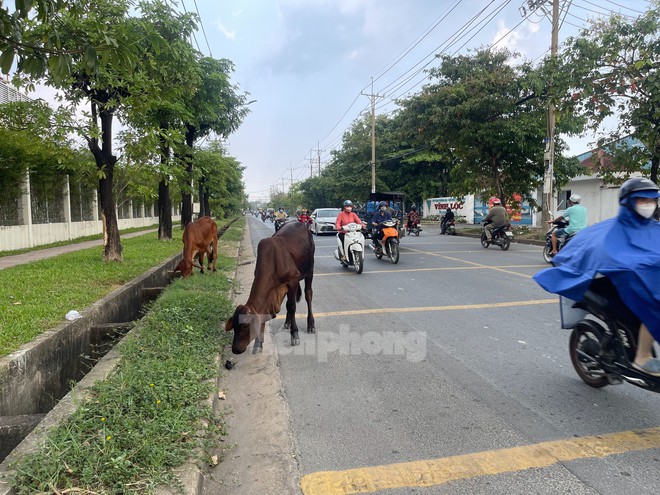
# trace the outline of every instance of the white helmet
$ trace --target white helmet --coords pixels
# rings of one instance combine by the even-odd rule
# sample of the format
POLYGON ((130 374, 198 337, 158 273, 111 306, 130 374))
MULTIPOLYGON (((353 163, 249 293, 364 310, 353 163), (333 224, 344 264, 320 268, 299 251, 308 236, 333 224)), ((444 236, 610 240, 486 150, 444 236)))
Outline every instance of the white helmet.
POLYGON ((580 203, 581 199, 581 196, 577 194, 573 194, 569 197, 569 201, 573 203, 580 203))

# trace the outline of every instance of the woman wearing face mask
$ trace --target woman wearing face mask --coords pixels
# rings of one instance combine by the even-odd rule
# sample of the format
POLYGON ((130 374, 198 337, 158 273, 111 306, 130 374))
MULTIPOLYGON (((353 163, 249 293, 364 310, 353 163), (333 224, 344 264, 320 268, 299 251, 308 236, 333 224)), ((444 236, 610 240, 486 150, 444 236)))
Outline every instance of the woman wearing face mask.
POLYGON ((654 218, 660 195, 658 186, 649 179, 636 177, 628 180, 621 187, 619 193, 620 210, 617 217, 598 223, 579 232, 553 260, 554 267, 537 273, 533 278, 546 290, 579 301, 597 275, 604 276, 611 280, 622 300, 641 321, 638 348, 634 361, 635 367, 649 374, 660 376, 660 360, 652 357, 653 340, 660 340, 660 230, 660 223, 654 218))

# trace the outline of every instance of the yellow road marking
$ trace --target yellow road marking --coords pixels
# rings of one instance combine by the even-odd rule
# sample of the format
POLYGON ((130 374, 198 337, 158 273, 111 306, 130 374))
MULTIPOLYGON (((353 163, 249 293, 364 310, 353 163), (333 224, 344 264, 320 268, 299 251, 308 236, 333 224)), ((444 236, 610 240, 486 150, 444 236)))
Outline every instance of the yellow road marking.
MULTIPOLYGON (((364 273, 372 274, 387 273, 410 272, 436 271, 457 270, 470 270, 488 268, 494 269, 493 267, 489 267, 478 265, 476 266, 470 266, 444 267, 422 268, 400 269, 399 268, 390 270, 370 270, 364 273)), ((342 272, 320 273, 315 273, 313 277, 341 276, 353 274, 351 270, 350 272, 343 271, 342 272)), ((495 268, 499 269, 512 268, 539 268, 539 265, 503 265, 495 268)))
POLYGON ((478 263, 460 259, 447 256, 443 254, 424 251, 408 248, 408 250, 412 251, 426 254, 441 257, 450 260, 465 263, 479 268, 488 269, 501 272, 520 276, 526 278, 532 278, 532 275, 523 274, 516 272, 504 269, 502 267, 485 265, 478 263))
MULTIPOLYGON (((372 314, 395 313, 425 312, 438 311, 466 310, 473 309, 485 309, 524 306, 544 304, 558 304, 558 298, 550 299, 519 301, 460 305, 419 307, 392 308, 392 307, 372 309, 349 310, 341 311, 314 313, 315 318, 321 317, 346 316, 372 314)), ((296 314, 296 318, 305 318, 307 314, 296 314)), ((277 318, 285 318, 286 314, 280 314, 277 318)))
POLYGON ((525 446, 443 458, 337 471, 328 471, 312 473, 304 476, 301 481, 301 487, 304 495, 342 495, 377 492, 381 490, 410 487, 424 487, 435 486, 458 480, 476 477, 550 466, 557 463, 589 458, 595 458, 655 448, 660 448, 660 428, 648 429, 546 442, 525 446))

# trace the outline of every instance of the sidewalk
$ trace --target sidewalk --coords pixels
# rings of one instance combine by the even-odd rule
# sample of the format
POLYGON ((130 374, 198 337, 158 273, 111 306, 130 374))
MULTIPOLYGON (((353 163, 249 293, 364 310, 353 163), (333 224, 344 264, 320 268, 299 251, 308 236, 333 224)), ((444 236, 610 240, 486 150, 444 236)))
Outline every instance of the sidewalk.
MULTIPOLYGON (((24 264, 57 256, 63 254, 84 249, 95 247, 103 247, 103 242, 102 238, 97 240, 85 241, 73 244, 43 249, 37 249, 22 254, 0 257, 0 270, 12 267, 16 265, 24 264)), ((121 235, 121 238, 129 238, 144 235, 158 230, 153 228, 147 230, 121 235)))

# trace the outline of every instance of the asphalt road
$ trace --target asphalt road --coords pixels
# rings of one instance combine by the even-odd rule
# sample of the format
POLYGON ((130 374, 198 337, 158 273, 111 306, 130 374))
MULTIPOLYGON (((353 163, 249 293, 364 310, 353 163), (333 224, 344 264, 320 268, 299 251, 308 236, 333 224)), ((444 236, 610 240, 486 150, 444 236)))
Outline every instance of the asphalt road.
MULTIPOLYGON (((513 243, 507 253, 494 246, 483 250, 477 238, 439 236, 434 226, 418 236, 401 239, 401 260, 396 266, 367 252, 363 274, 342 268, 332 255, 336 242, 335 236, 316 236, 314 299, 317 335, 304 333, 305 318, 297 320, 301 326, 301 345, 292 349, 281 318, 271 323, 303 476, 302 483, 304 494, 380 493, 389 495, 412 494, 560 494, 657 494, 660 490, 660 397, 627 384, 594 389, 581 382, 572 367, 568 352, 569 331, 560 329, 557 297, 540 289, 530 277, 547 266, 542 260, 541 247, 513 243), (631 430, 645 430, 633 436, 631 430)), ((249 218, 253 244, 273 233, 272 223, 249 218)), ((303 299, 296 312, 303 317, 307 309, 303 299)))

